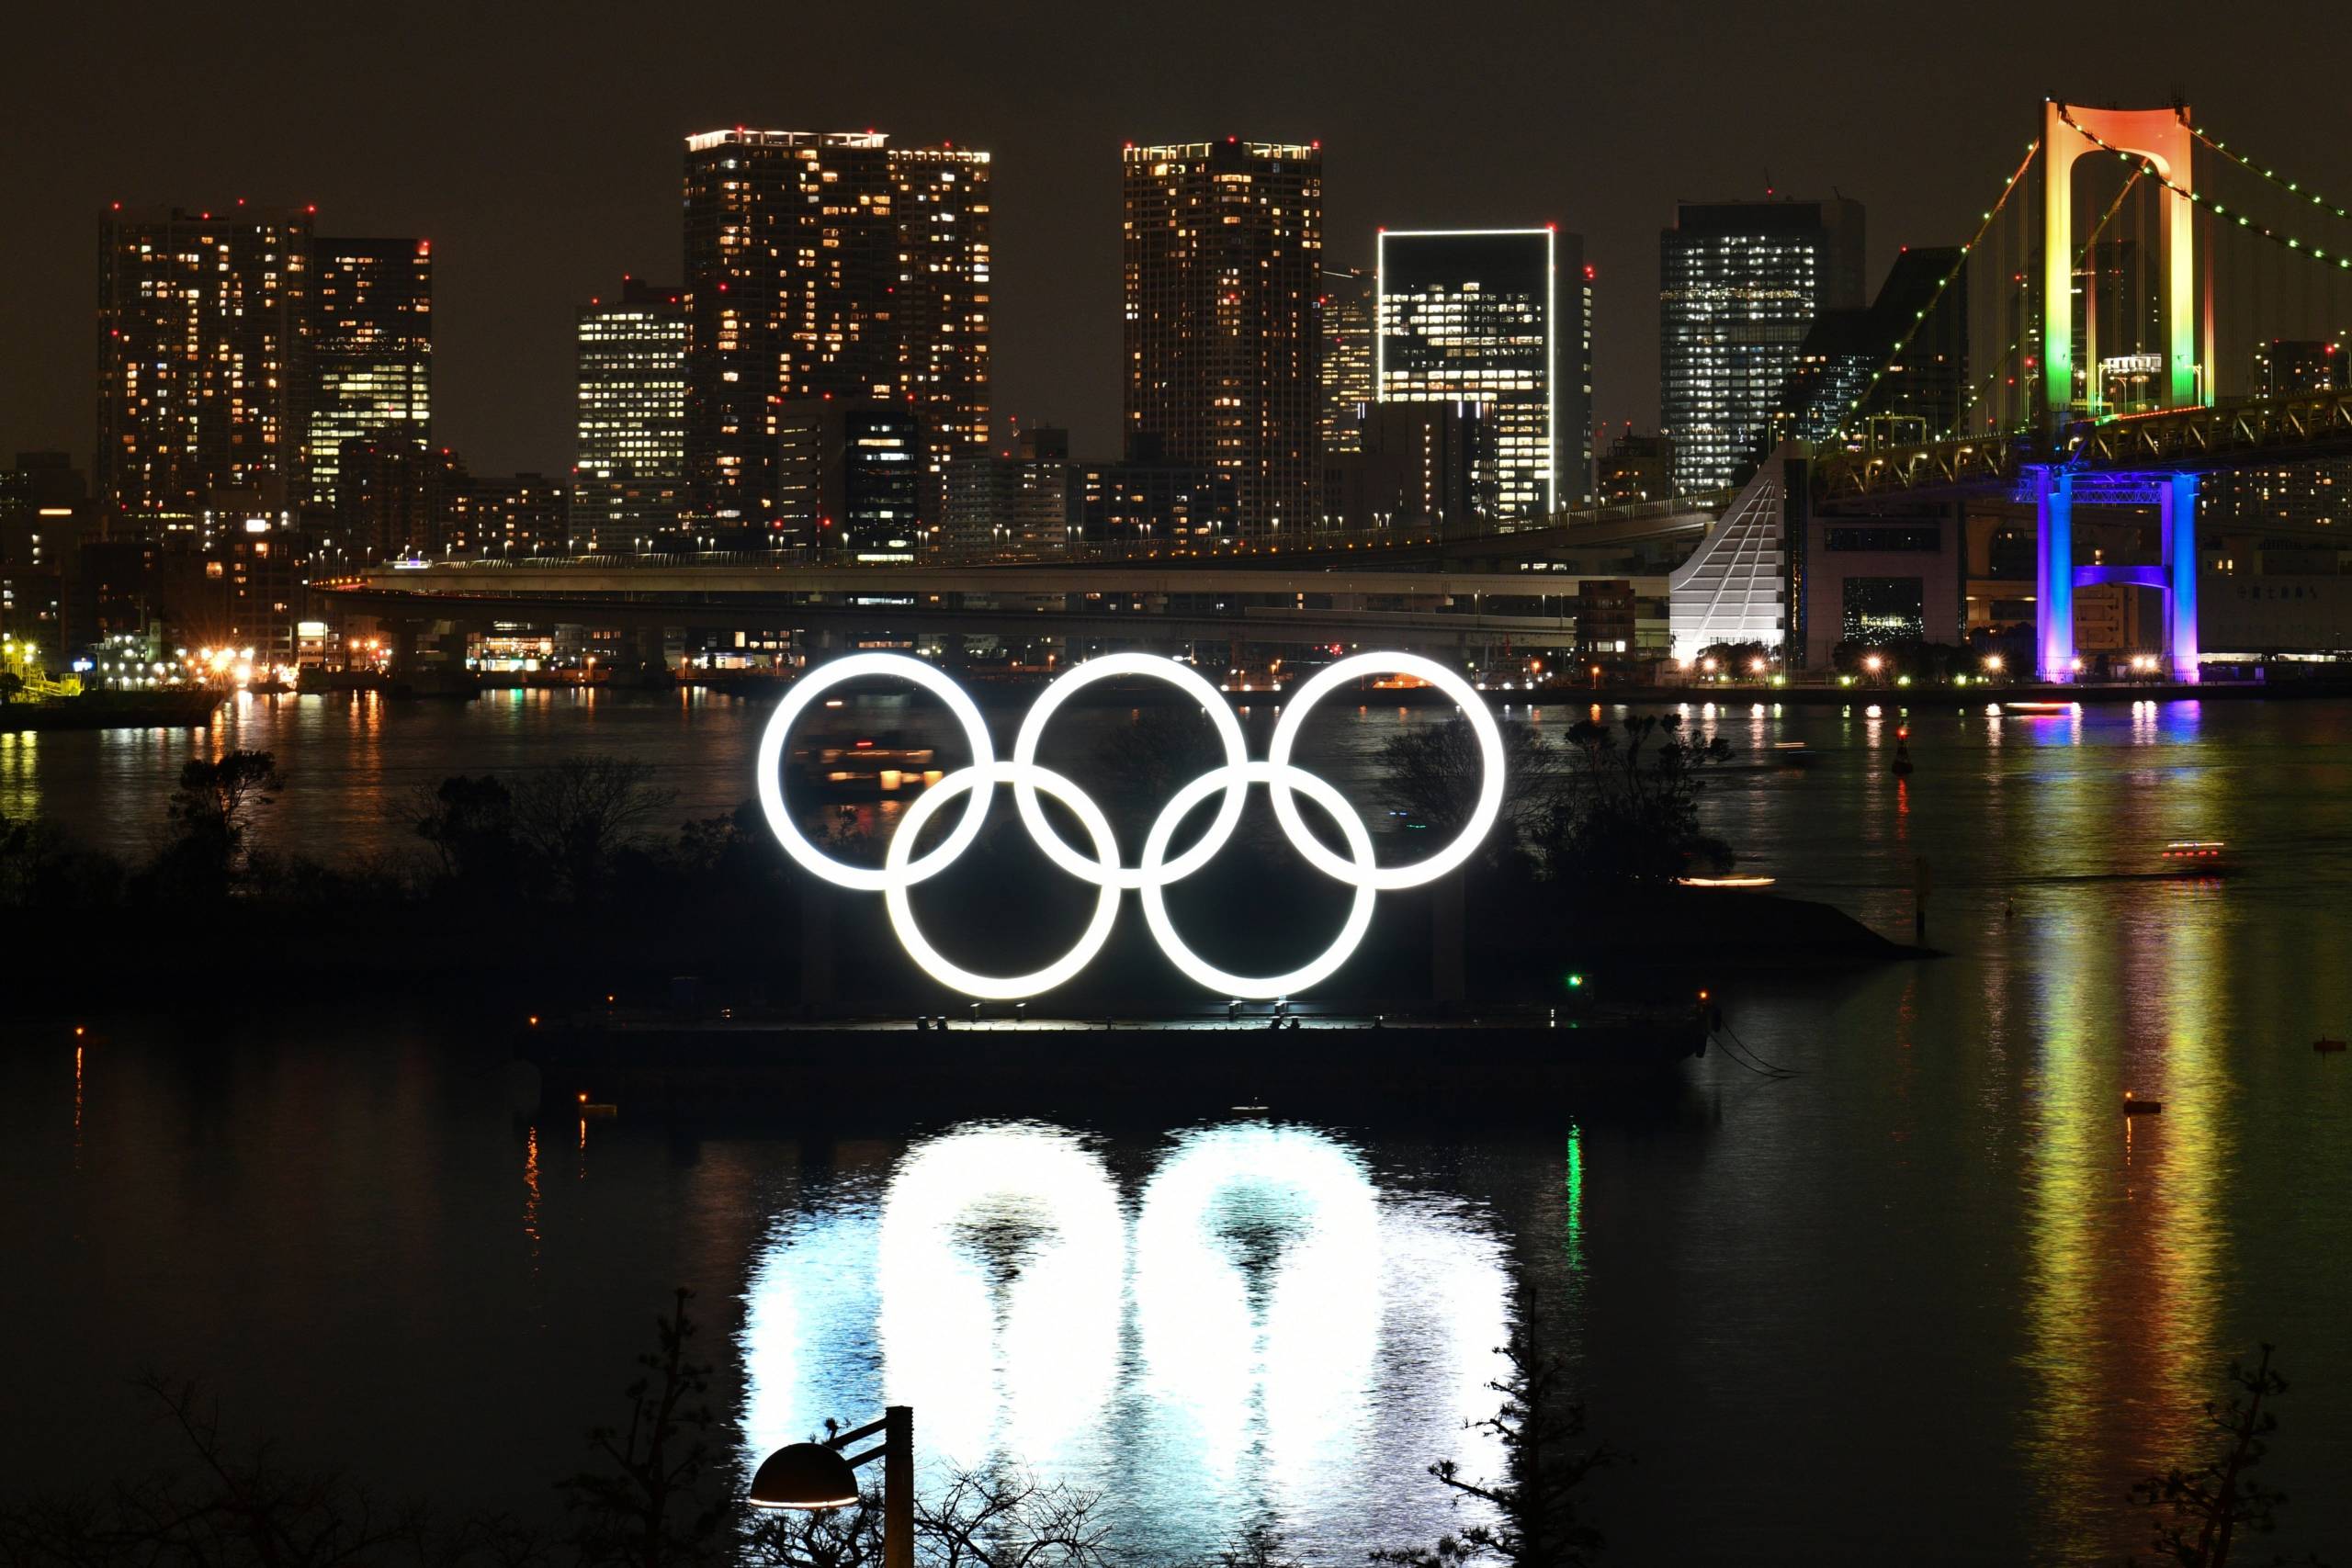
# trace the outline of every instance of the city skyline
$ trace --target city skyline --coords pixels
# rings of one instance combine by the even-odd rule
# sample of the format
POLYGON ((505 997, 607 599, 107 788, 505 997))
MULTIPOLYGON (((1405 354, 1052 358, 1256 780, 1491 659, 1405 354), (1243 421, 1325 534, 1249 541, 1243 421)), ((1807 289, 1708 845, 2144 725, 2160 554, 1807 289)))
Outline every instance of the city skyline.
MULTIPOLYGON (((995 412, 1071 428, 1074 452, 1115 454, 1118 397, 1117 149, 1123 141, 1226 134, 1324 141, 1329 155, 1328 265, 1369 265, 1375 228, 1551 220, 1586 235, 1602 292, 1596 338, 1596 423, 1656 424, 1656 234, 1678 199, 1843 191, 1871 209, 1871 275, 1882 276, 1898 244, 1957 243, 1981 201, 1982 171, 2034 134, 2022 100, 2053 88, 2081 99, 2161 97, 2178 73, 2154 27, 2112 39, 2087 25, 2034 23, 2060 43, 2061 70, 2027 70, 1996 41, 1939 44, 1939 78, 1848 73, 1833 95, 1799 101, 1763 141, 1743 130, 1730 93, 1741 80, 1805 58, 1804 30, 1729 21, 1709 8, 1664 42, 1634 18, 1602 15, 1532 26, 1510 52, 1493 50, 1504 16, 1386 40, 1378 14, 1342 32, 1253 18, 1266 46, 1223 62, 1207 86, 1182 70, 1099 82, 1097 67, 1147 46, 1174 61, 1207 56, 1208 47, 1069 10, 984 26, 943 18, 892 60, 779 88, 759 59, 770 24, 744 22, 741 48, 716 52, 658 38, 626 51, 605 49, 594 14, 530 47, 548 55, 547 85, 481 91, 527 28, 503 18, 482 22, 475 54, 440 57, 425 34, 390 33, 380 43, 435 107, 424 116, 354 114, 298 28, 256 27, 256 49, 232 62, 213 38, 158 21, 127 41, 99 13, 40 20, 31 42, 66 59, 107 59, 114 95, 98 100, 44 79, 16 101, 42 166, 20 211, 28 284, 0 312, 0 343, 16 372, 0 396, 0 446, 89 454, 94 385, 84 306, 90 220, 107 202, 315 201, 327 231, 427 236, 436 249, 435 434, 486 471, 561 470, 570 465, 572 311, 618 273, 677 276, 676 149, 682 137, 724 123, 878 128, 910 146, 948 139, 998 157, 995 412), (212 71, 230 109, 175 138, 157 139, 108 114, 194 68, 212 71), (1467 129, 1430 88, 1454 58, 1479 58, 1492 85, 1467 129), (520 183, 499 138, 550 137, 520 183), (1312 49, 1333 68, 1305 79, 1280 62, 1288 49, 1312 49), (1576 93, 1551 91, 1562 64, 1578 62, 1576 93), (334 136, 284 136, 294 124, 334 125, 334 136), (1048 38, 1075 71, 1054 66, 1037 49, 1048 38)), ((2325 104, 2315 62, 2211 60, 2186 84, 2202 108, 2270 145, 2312 141, 2289 106, 2325 104)), ((1813 19, 1890 64, 1907 49, 1900 21, 1837 7, 1813 19)), ((853 61, 846 22, 816 17, 802 29, 818 51, 853 61)), ((2347 184, 2347 142, 2313 143, 2313 177, 2347 184)))

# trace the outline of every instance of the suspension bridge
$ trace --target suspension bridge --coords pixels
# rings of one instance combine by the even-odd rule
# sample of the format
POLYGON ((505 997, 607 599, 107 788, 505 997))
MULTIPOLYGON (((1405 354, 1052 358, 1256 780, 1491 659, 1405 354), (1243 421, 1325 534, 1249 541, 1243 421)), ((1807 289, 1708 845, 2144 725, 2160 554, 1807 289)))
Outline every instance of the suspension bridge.
POLYGON ((2077 589, 2112 585, 2162 595, 2165 653, 2177 680, 2198 679, 2199 480, 2214 473, 2352 457, 2352 403, 2342 352, 2352 305, 2352 219, 2343 202, 2232 146, 2199 124, 2186 103, 2149 109, 2098 108, 2046 100, 2041 128, 1967 243, 1874 367, 1849 378, 1853 392, 1831 429, 1813 434, 1804 460, 1813 505, 1830 512, 1905 499, 2000 496, 2033 511, 2036 674, 2063 682, 2077 671, 2074 601, 2077 589), (2077 559, 2075 521, 2077 508, 2154 509, 2156 558, 2140 564, 2077 559))

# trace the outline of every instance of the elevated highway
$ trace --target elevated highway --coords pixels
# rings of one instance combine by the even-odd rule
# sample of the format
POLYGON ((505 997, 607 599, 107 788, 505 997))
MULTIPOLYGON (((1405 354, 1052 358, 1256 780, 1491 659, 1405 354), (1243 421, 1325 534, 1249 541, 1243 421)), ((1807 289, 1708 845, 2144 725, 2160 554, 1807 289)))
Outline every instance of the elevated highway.
POLYGON ((1208 556, 1091 550, 1032 560, 931 560, 907 565, 826 565, 752 553, 400 561, 311 585, 341 611, 396 624, 589 626, 606 629, 796 632, 838 646, 845 639, 973 635, 1019 640, 1178 644, 1214 642, 1306 646, 1371 641, 1450 654, 1489 644, 1559 649, 1576 644, 1575 600, 1591 581, 1627 584, 1646 610, 1631 631, 1664 649, 1668 572, 1717 521, 1708 497, 1579 515, 1543 527, 1374 549, 1325 540, 1313 549, 1237 549, 1208 556))

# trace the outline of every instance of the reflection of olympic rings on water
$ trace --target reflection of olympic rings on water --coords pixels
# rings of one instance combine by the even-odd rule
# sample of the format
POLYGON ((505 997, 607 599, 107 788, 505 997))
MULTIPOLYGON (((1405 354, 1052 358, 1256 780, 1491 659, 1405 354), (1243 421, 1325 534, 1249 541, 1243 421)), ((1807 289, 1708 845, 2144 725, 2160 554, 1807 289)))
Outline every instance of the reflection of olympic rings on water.
POLYGON ((1156 656, 1123 652, 1078 665, 1046 687, 1021 725, 1011 761, 998 761, 984 720, 968 694, 940 669, 904 655, 864 652, 834 660, 800 678, 763 733, 757 761, 757 795, 768 823, 785 850, 805 871, 844 888, 883 892, 894 929, 916 963, 939 982, 971 996, 1006 1000, 1038 994, 1072 979, 1107 942, 1125 889, 1141 893, 1148 927, 1170 961, 1194 982, 1226 996, 1264 998, 1303 990, 1329 977, 1351 956, 1369 926, 1375 893, 1428 884, 1467 862, 1500 814, 1504 779, 1501 733, 1473 686, 1457 672, 1427 657, 1382 651, 1340 659, 1296 689, 1276 726, 1266 761, 1250 761, 1240 725, 1216 689, 1189 666, 1156 656), (1363 676, 1395 673, 1419 679, 1453 699, 1468 718, 1481 751, 1482 777, 1474 809, 1459 836, 1441 852, 1406 866, 1380 867, 1364 824, 1337 788, 1290 761, 1308 713, 1322 697, 1363 676), (904 678, 942 697, 965 734, 973 760, 922 795, 895 832, 879 870, 846 864, 823 853, 791 818, 782 795, 782 763, 789 733, 803 712, 823 693, 847 681, 879 676, 904 678), (1165 904, 1166 888, 1204 867, 1230 840, 1252 783, 1267 785, 1285 839, 1317 870, 1356 890, 1340 935, 1323 953, 1293 972, 1262 977, 1232 974, 1201 960, 1178 936, 1165 904), (1028 975, 993 977, 952 964, 923 936, 912 914, 910 889, 952 864, 978 836, 993 789, 1010 784, 1022 819, 1040 849, 1057 867, 1101 889, 1094 915, 1075 945, 1057 960, 1028 975), (1136 866, 1123 866, 1108 819, 1082 789, 1035 761, 1047 719, 1074 692, 1099 680, 1123 676, 1164 680, 1197 701, 1216 729, 1227 761, 1182 787, 1153 821, 1136 866), (1092 858, 1071 848, 1046 819, 1038 793, 1060 799, 1093 843, 1092 858), (1201 840, 1171 859, 1168 854, 1178 829, 1211 794, 1223 795, 1216 815, 1201 840), (1335 853, 1308 830, 1294 797, 1303 793, 1338 825, 1347 853, 1335 853), (915 853, 921 830, 959 795, 971 797, 946 837, 927 853, 915 853))

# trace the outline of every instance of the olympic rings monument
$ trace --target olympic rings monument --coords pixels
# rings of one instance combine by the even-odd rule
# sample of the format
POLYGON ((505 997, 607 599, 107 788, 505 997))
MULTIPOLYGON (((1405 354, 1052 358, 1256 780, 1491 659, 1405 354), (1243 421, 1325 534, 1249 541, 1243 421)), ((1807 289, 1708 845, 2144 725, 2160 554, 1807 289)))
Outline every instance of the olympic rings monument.
POLYGON ((1148 929, 1177 971, 1218 998, 1266 999, 1300 995, 1334 975, 1355 951, 1369 928, 1378 893, 1428 885, 1468 862, 1499 817, 1505 782, 1502 735, 1479 694, 1460 673, 1427 658, 1400 651, 1343 657, 1300 685, 1287 699, 1264 760, 1250 760, 1243 729, 1222 693, 1187 664, 1159 656, 1122 652, 1079 663, 1046 685, 1023 720, 1009 760, 997 760, 988 726, 969 695, 942 669, 899 653, 859 653, 835 660, 803 676, 770 718, 756 756, 758 798, 769 829, 801 870, 841 889, 883 896, 892 929, 912 961, 928 976, 951 989, 982 1000, 1019 1000, 1051 991, 1079 976, 1110 939, 1126 891, 1138 893, 1148 929), (1292 761, 1301 729, 1320 699, 1364 677, 1391 673, 1417 679, 1455 701, 1472 727, 1481 758, 1481 779, 1473 811, 1456 839, 1433 855, 1401 866, 1381 867, 1361 815, 1336 787, 1292 761), (796 823, 782 793, 783 768, 792 731, 812 704, 843 682, 876 677, 899 677, 940 697, 964 733, 973 761, 929 786, 896 827, 880 869, 847 864, 823 852, 796 823), (1287 973, 1243 976, 1207 963, 1186 942, 1167 909, 1166 889, 1205 866, 1234 835, 1252 784, 1267 786, 1281 829, 1293 848, 1317 871, 1354 890, 1336 939, 1317 957, 1287 973), (981 832, 998 786, 1009 786, 1021 822, 1055 867, 1098 890, 1093 915, 1074 945, 1041 968, 1013 976, 981 975, 948 960, 926 936, 911 910, 910 888, 951 866, 981 832), (1070 696, 1101 681, 1125 678, 1163 681, 1197 702, 1216 729, 1225 761, 1181 787, 1155 818, 1134 866, 1123 864, 1110 821, 1080 785, 1035 761, 1047 724, 1070 696), (1178 829, 1213 794, 1222 796, 1206 835, 1172 859, 1169 852, 1178 829), (1083 829, 1093 853, 1075 849, 1052 827, 1039 795, 1059 799, 1083 829), (1348 852, 1337 854, 1309 830, 1298 807, 1302 795, 1338 826, 1348 852), (935 848, 916 853, 924 827, 962 797, 963 812, 935 848))
POLYGON ((1499 818, 1505 785, 1503 735, 1476 690, 1455 671, 1416 654, 1371 652, 1340 660, 1288 693, 1263 760, 1250 758, 1244 730, 1225 695, 1190 666, 1161 657, 1123 652, 1077 664, 1046 685, 1020 723, 1010 758, 1000 759, 978 705, 946 671, 905 655, 865 651, 842 657, 804 673, 768 721, 757 752, 757 796, 768 828, 805 877, 801 995, 782 1008, 756 999, 741 1011, 692 1000, 657 1015, 614 1008, 532 1023, 521 1053, 557 1094, 730 1114, 763 1102, 881 1116, 1041 1113, 1126 1106, 1157 1118, 1176 1111, 1217 1115, 1282 1107, 1282 1113, 1539 1116, 1558 1093, 1658 1078, 1705 1046, 1705 1025, 1691 1010, 1520 1003, 1471 1007, 1457 993, 1395 1014, 1318 994, 1299 1012, 1285 1004, 1333 977, 1364 941, 1379 895, 1436 885, 1466 864, 1499 818), (1318 702, 1363 677, 1388 674, 1415 678, 1460 707, 1474 734, 1483 770, 1464 829, 1434 854, 1396 866, 1376 863, 1371 832, 1342 792, 1294 761, 1303 728, 1318 702), (904 680, 942 700, 968 741, 972 762, 931 783, 899 819, 878 867, 838 861, 808 837, 784 799, 784 771, 795 728, 812 705, 846 682, 878 677, 904 680), (1267 789, 1282 832, 1310 869, 1352 891, 1336 939, 1310 961, 1282 974, 1234 974, 1201 957, 1170 916, 1167 889, 1201 870, 1232 840, 1252 785, 1267 789), (1049 722, 1076 693, 1113 679, 1162 682, 1198 704, 1212 724, 1224 761, 1176 790, 1148 828, 1134 865, 1124 863, 1105 812, 1077 784, 1036 761, 1049 722), (944 955, 915 917, 910 894, 974 845, 1001 789, 1045 858, 1095 895, 1091 916, 1073 945, 1025 974, 978 974, 944 955), (809 927, 830 930, 831 900, 877 893, 908 958, 934 983, 972 998, 969 1019, 835 1011, 813 988, 809 927), (1202 1002, 1124 1020, 1030 1017, 1024 1001, 1074 981, 1102 951, 1132 891, 1154 943, 1202 1002), (1206 834, 1172 853, 1181 825, 1217 797, 1206 834), (1046 816, 1044 796, 1062 803, 1086 843, 1071 844, 1046 816), (1339 852, 1309 830, 1300 799, 1337 825, 1339 852), (942 812, 956 814, 928 851, 920 839, 942 812))

